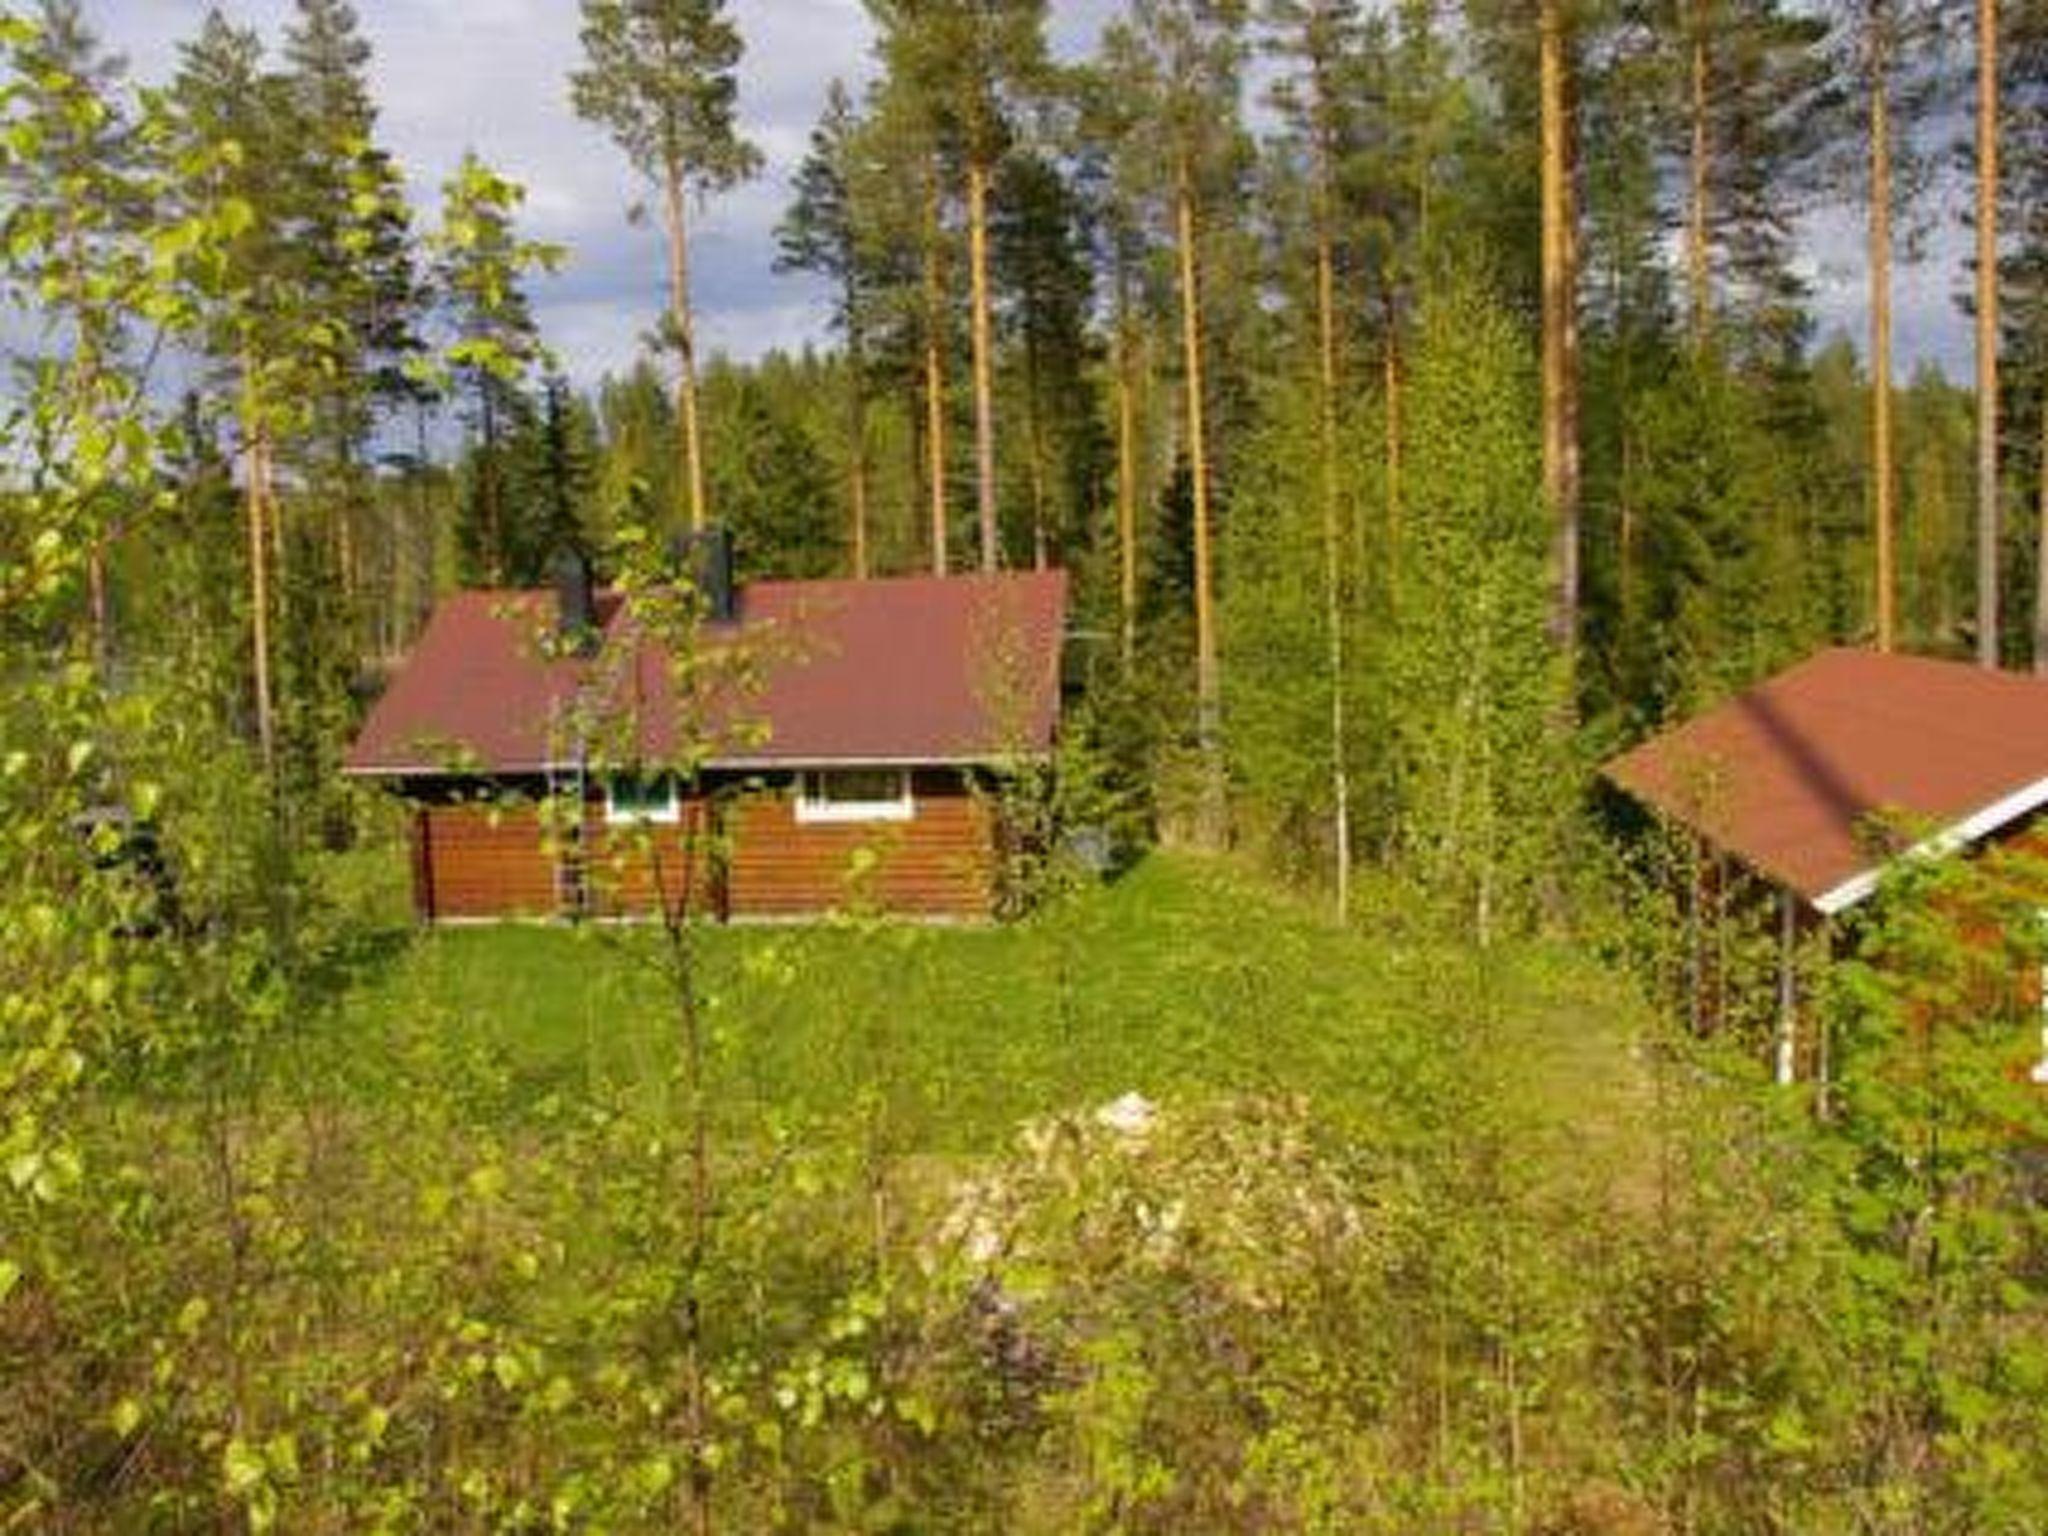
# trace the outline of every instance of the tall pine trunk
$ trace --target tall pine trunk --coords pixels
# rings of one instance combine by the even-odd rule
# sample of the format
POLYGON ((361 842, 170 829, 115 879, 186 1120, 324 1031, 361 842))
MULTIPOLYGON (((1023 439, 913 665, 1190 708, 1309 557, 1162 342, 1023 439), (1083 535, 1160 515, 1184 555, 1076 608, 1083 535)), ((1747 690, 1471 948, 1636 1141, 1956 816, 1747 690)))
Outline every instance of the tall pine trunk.
POLYGON ((690 302, 686 210, 682 166, 669 166, 663 180, 668 252, 669 318, 679 357, 677 399, 683 479, 687 490, 689 521, 692 531, 705 528, 709 516, 700 430, 693 315, 690 302))
POLYGON ((1998 0, 1977 0, 1978 48, 1976 222, 1976 434, 1977 649, 1980 665, 1996 669, 2000 660, 2000 518, 1998 456, 1999 408, 1998 306, 1998 191, 1999 185, 1998 0))
POLYGON ((1138 425, 1135 348, 1131 310, 1128 263, 1120 250, 1116 259, 1116 344, 1115 377, 1117 429, 1117 521, 1119 560, 1119 593, 1122 658, 1127 671, 1135 662, 1138 585, 1137 556, 1138 458, 1138 425))
POLYGON ((1871 446, 1872 506, 1876 560, 1876 647, 1889 653, 1896 645, 1896 576, 1893 445, 1891 269, 1891 156, 1889 110, 1890 26, 1887 5, 1881 0, 1872 6, 1866 25, 1869 81, 1869 221, 1871 446))
POLYGON ((2039 447, 2039 481, 2037 489, 2037 520, 2036 583, 2033 637, 2033 669, 2036 675, 2048 677, 2048 390, 2044 390, 2040 404, 2039 447))
POLYGON ((243 376, 242 430, 245 458, 245 510, 248 542, 251 618, 251 653, 258 743, 265 772, 274 780, 277 768, 274 708, 270 662, 269 613, 269 477, 268 442, 253 361, 245 351, 241 361, 243 376))
POLYGON ((1539 52, 1543 334, 1542 351, 1543 478, 1555 532, 1553 639, 1570 672, 1575 661, 1579 615, 1580 503, 1576 313, 1577 261, 1576 205, 1573 187, 1563 0, 1541 0, 1539 52))
POLYGON ((946 575, 949 567, 946 471, 945 376, 943 351, 944 293, 941 265, 938 187, 935 168, 926 183, 923 267, 924 301, 924 383, 931 554, 933 574, 946 575))
POLYGON ((1202 774, 1198 837, 1205 847, 1220 847, 1224 841, 1226 810, 1221 736, 1220 679, 1213 586, 1211 515, 1197 237, 1198 226, 1191 170, 1184 162, 1179 169, 1175 199, 1185 378, 1185 406, 1191 476, 1196 633, 1197 734, 1202 774))
POLYGON ((1685 254, 1691 339, 1696 349, 1704 347, 1710 329, 1711 287, 1709 252, 1709 173, 1711 146, 1709 127, 1710 81, 1706 0, 1693 0, 1690 9, 1690 73, 1689 96, 1690 136, 1686 250, 1685 254))
POLYGON ((986 571, 996 571, 1000 560, 997 517, 992 360, 993 349, 987 226, 988 168, 978 159, 969 162, 967 177, 971 306, 971 357, 976 463, 976 495, 981 567, 986 571))
POLYGON ((1402 531, 1402 489, 1404 439, 1403 410, 1403 382, 1401 366, 1398 310, 1390 291, 1382 353, 1382 379, 1384 404, 1385 503, 1384 510, 1386 600, 1390 619, 1399 592, 1402 531))
POLYGON ((848 338, 845 362, 848 378, 848 391, 850 549, 853 577, 864 580, 869 574, 868 537, 869 522, 868 491, 869 471, 865 349, 863 332, 857 319, 852 319, 856 297, 849 286, 848 303, 848 338))
POLYGON ((499 461, 499 434, 496 409, 496 386, 491 378, 482 375, 479 380, 480 410, 480 443, 479 486, 486 551, 485 572, 489 585, 500 586, 505 583, 502 489, 499 461))
POLYGON ((1028 482, 1031 508, 1033 568, 1042 571, 1050 567, 1051 549, 1043 406, 1040 396, 1040 360, 1036 338, 1027 330, 1024 342, 1024 366, 1025 378, 1024 401, 1027 417, 1028 482))
MULTIPOLYGON (((1325 636, 1330 695, 1328 720, 1336 915, 1343 922, 1349 915, 1352 861, 1346 719, 1347 680, 1343 598, 1343 522, 1338 460, 1340 367, 1334 244, 1333 151, 1325 135, 1319 145, 1316 267, 1319 381, 1319 410, 1325 636)), ((1318 92, 1327 93, 1328 84, 1318 75, 1318 92)))

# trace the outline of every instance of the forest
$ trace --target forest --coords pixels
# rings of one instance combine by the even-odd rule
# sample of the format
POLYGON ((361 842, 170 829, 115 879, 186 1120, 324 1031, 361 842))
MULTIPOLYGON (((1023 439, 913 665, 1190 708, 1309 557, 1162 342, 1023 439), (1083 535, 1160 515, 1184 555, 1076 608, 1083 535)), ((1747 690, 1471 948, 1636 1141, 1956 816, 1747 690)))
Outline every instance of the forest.
POLYGON ((774 234, 774 266, 831 301, 812 343, 738 359, 700 346, 692 260, 735 189, 769 173, 740 94, 750 10, 718 0, 579 0, 580 48, 553 86, 637 180, 662 260, 638 357, 586 385, 544 329, 536 293, 579 254, 535 237, 523 185, 479 143, 427 198, 383 137, 371 2, 293 0, 276 36, 211 6, 160 79, 138 78, 82 0, 0 0, 0 1317, 0 1531, 2036 1532, 2048 1527, 2048 1096, 2007 1069, 2041 1024, 2008 977, 2045 962, 2037 856, 1918 861, 1801 958, 1823 1072, 1771 1080, 1779 943, 1768 912, 1700 907, 1685 847, 1619 805, 1599 766, 1649 734, 1832 644, 2048 674, 2048 2, 2032 0, 1121 0, 1087 48, 1053 47, 1048 0, 863 0, 873 55, 819 101, 774 234), (1073 583, 1058 761, 1003 791, 1021 917, 960 928, 897 922, 858 899, 817 923, 420 927, 409 908, 403 812, 343 757, 442 598, 464 589, 547 588, 567 550, 625 591, 689 591, 674 538, 729 528, 744 580, 1064 569, 1073 583), (1894 288, 1938 251, 1974 374, 1900 365, 1894 288), (1846 282, 1868 330, 1822 324, 1846 282))

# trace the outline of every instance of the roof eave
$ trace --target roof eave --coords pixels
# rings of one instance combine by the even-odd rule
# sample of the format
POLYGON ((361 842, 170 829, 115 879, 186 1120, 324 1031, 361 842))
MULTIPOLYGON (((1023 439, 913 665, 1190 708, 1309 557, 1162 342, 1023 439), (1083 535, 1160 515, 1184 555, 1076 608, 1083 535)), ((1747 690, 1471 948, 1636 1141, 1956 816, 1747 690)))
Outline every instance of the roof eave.
MULTIPOLYGON (((971 753, 862 755, 858 754, 721 757, 706 760, 701 766, 705 771, 766 771, 839 768, 996 768, 1010 762, 1045 762, 1053 756, 1053 748, 1049 747, 971 753)), ((590 769, 589 763, 564 762, 466 765, 402 764, 348 765, 340 770, 345 777, 374 779, 439 778, 485 778, 501 776, 570 773, 590 769)))
POLYGON ((2043 776, 1915 844, 1884 863, 1861 870, 1811 899, 1817 910, 1829 917, 1859 904, 1877 890, 1887 869, 1902 859, 1936 858, 1973 844, 2048 803, 2048 778, 2043 776))

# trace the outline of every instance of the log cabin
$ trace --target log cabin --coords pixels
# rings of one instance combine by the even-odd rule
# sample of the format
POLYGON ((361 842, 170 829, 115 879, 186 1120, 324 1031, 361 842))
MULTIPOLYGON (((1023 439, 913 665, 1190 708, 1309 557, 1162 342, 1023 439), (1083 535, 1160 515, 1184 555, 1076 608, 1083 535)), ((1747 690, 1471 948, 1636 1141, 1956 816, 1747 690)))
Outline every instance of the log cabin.
POLYGON ((414 908, 424 923, 562 917, 646 918, 684 909, 721 919, 804 919, 859 904, 887 915, 965 921, 994 914, 1002 827, 995 806, 1002 776, 1050 759, 1058 729, 1067 579, 1059 572, 732 584, 729 551, 717 543, 703 563, 696 653, 727 659, 711 704, 677 697, 691 685, 636 621, 634 604, 613 591, 593 591, 579 561, 567 561, 552 590, 464 591, 445 598, 366 720, 345 762, 347 774, 385 784, 407 804, 414 908))
MULTIPOLYGON (((1796 954, 1802 937, 1871 900, 1895 859, 1959 855, 2000 843, 2048 855, 2048 680, 1957 662, 1844 648, 1827 650, 1637 746, 1605 765, 1603 777, 1662 821, 1681 830, 1704 856, 1694 881, 1724 887, 1737 878, 1775 903, 1779 948, 1774 1072, 1782 1082, 1798 1076, 1800 1004, 1796 954)), ((2044 1012, 2041 1056, 2029 1069, 2035 1082, 2048 1084, 2048 1012, 2044 1012)), ((2029 977, 2023 983, 2034 998, 2048 1000, 2047 977, 2029 977)))

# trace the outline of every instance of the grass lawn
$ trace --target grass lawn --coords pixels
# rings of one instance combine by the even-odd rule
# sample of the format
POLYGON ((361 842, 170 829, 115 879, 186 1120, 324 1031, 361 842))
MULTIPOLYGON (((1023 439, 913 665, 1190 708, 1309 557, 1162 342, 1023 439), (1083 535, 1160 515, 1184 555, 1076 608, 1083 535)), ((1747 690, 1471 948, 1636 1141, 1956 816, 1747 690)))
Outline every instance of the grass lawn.
MULTIPOLYGON (((1457 1097, 1447 1079, 1485 1062, 1555 1081, 1558 1116, 1612 1118, 1633 1084, 1628 1047, 1634 1014, 1618 987, 1585 961, 1553 948, 1420 946, 1337 929, 1318 912, 1216 862, 1156 854, 1124 878, 1013 926, 961 928, 886 925, 708 929, 702 939, 720 1116, 735 1130, 766 1115, 835 1117, 874 1092, 889 1096, 894 1126, 922 1152, 977 1152, 1001 1143, 1021 1120, 1048 1110, 1095 1104, 1132 1090, 1160 1100, 1248 1090, 1305 1094, 1331 1118, 1428 1115, 1457 1097)), ((345 1003, 340 1040, 366 1071, 426 1039, 467 1059, 472 1109, 516 1125, 532 1108, 578 1099, 659 1101, 674 1054, 674 1012, 654 967, 663 939, 650 929, 505 926, 437 930, 412 936, 345 1003)))

